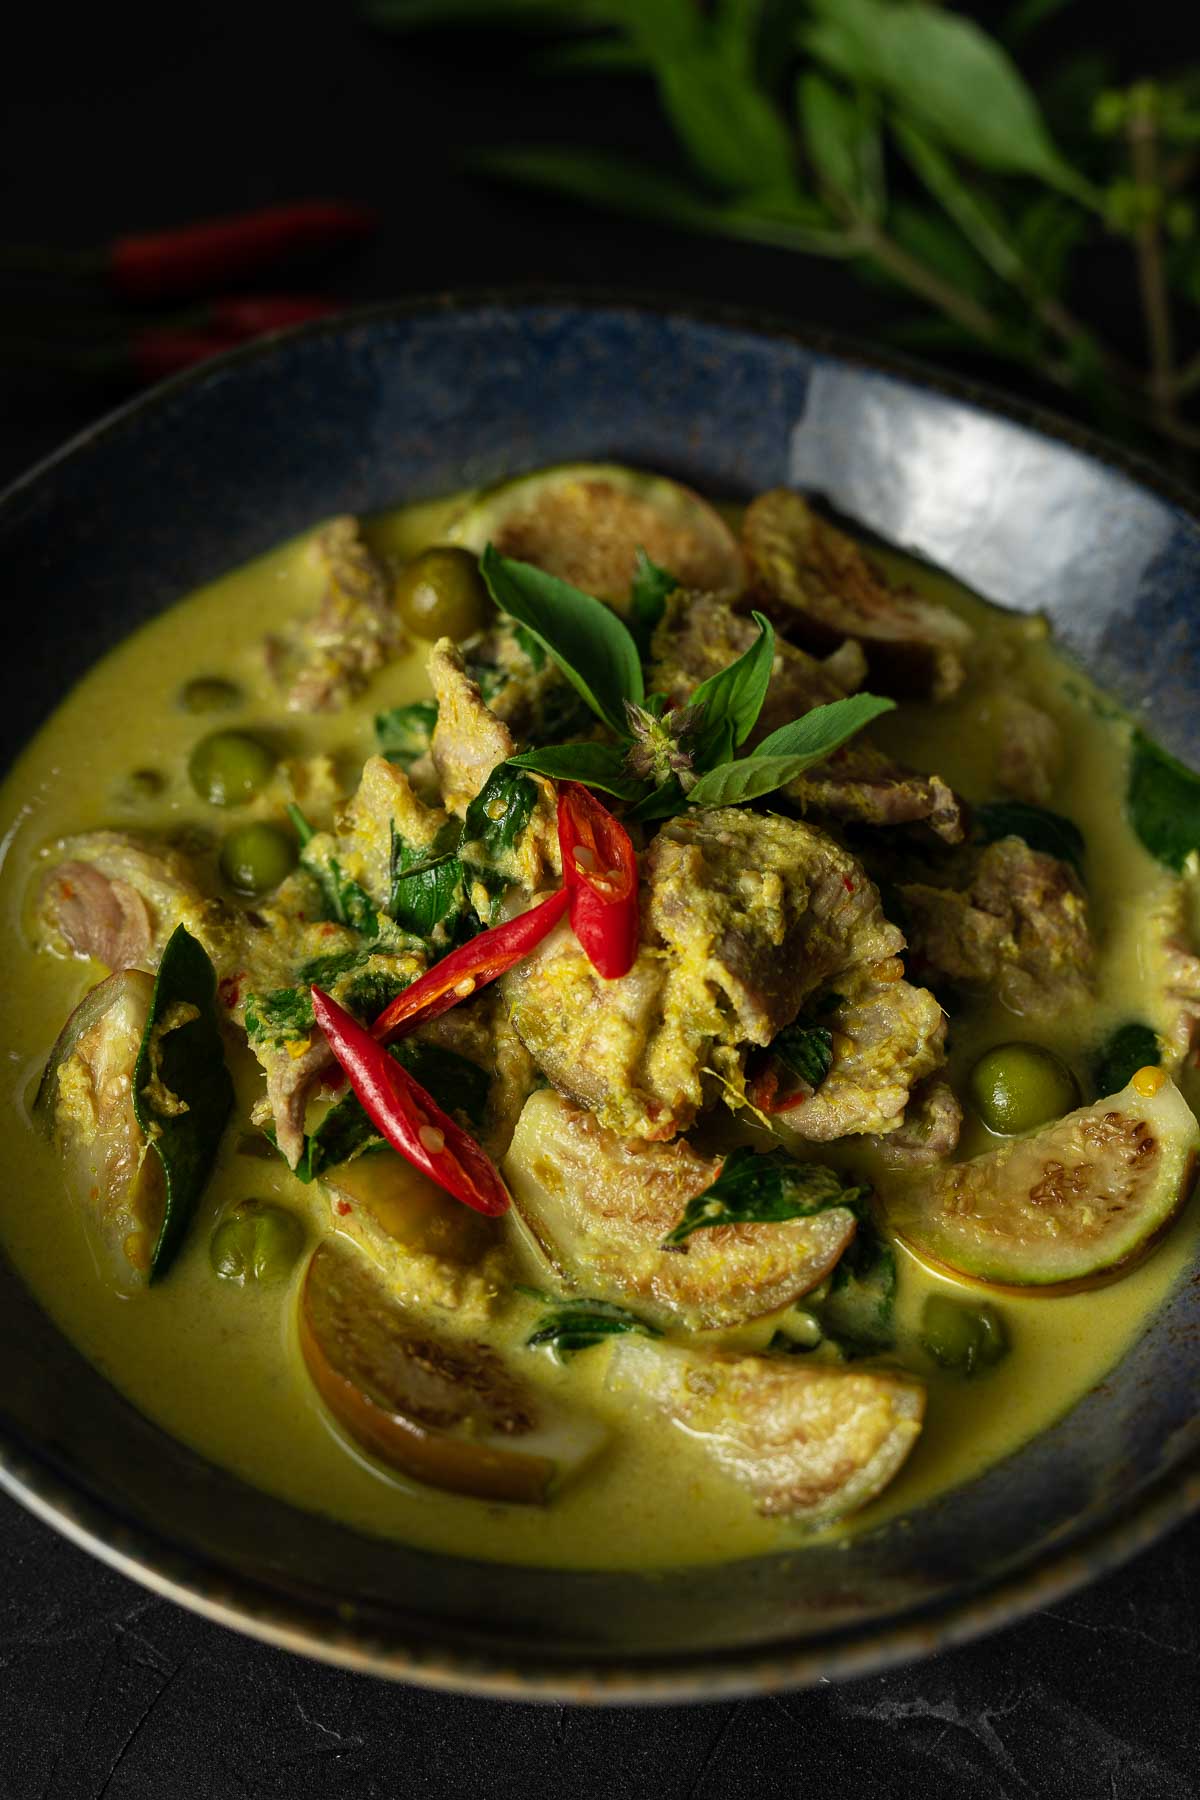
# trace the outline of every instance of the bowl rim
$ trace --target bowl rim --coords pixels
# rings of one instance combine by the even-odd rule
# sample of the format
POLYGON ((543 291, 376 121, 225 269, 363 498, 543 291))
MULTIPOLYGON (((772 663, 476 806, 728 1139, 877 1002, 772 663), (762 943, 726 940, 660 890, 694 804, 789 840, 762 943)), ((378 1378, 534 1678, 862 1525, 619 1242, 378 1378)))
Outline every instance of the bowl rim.
MULTIPOLYGON (((170 1542, 74 1484, 48 1458, 0 1433, 0 1488, 36 1517, 122 1575, 208 1619, 283 1649, 340 1667, 442 1691, 494 1698, 561 1703, 652 1704, 723 1700, 861 1677, 958 1646, 1052 1604, 1115 1569, 1200 1510, 1200 1457, 1192 1457, 1104 1515, 1000 1577, 870 1625, 762 1647, 639 1656, 626 1652, 543 1659, 444 1645, 354 1643, 351 1627, 329 1637, 330 1615, 314 1603, 291 1600, 263 1581, 217 1569, 203 1554, 170 1542)), ((407 320, 493 310, 644 314, 710 325, 786 342, 849 366, 875 372, 1006 419, 1115 469, 1178 509, 1200 528, 1200 494, 1150 460, 1045 407, 845 335, 750 308, 633 289, 521 285, 456 289, 357 307, 257 339, 145 390, 79 431, 0 491, 0 513, 64 465, 222 372, 268 356, 278 345, 407 320)))

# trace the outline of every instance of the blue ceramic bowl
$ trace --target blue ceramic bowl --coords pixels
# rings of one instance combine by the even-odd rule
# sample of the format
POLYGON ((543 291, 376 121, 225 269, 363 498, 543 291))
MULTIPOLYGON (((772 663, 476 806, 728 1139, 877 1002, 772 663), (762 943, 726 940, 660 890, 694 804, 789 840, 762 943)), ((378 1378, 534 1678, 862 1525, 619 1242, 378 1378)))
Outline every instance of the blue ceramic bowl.
MULTIPOLYGON (((564 459, 609 458, 667 470, 722 496, 787 483, 814 490, 880 536, 941 566, 998 603, 1048 613, 1062 642, 1181 756, 1200 764, 1200 522, 1179 493, 1070 430, 792 331, 674 306, 488 297, 375 311, 280 338, 161 388, 75 442, 0 499, 0 570, 29 635, 3 677, 3 747, 10 757, 79 673, 134 626, 190 590, 331 512, 371 510, 564 459)), ((62 1338, 9 1269, 0 1271, 0 1481, 32 1510, 128 1574, 220 1620, 311 1655, 420 1682, 495 1694, 598 1700, 713 1697, 865 1672, 954 1643, 1044 1604, 1130 1555, 1200 1504, 1200 1283, 1184 1282, 1104 1386, 1023 1450, 914 1515, 853 1545, 656 1575, 546 1572, 442 1558, 375 1541, 279 1503, 196 1457, 135 1412, 62 1338)))

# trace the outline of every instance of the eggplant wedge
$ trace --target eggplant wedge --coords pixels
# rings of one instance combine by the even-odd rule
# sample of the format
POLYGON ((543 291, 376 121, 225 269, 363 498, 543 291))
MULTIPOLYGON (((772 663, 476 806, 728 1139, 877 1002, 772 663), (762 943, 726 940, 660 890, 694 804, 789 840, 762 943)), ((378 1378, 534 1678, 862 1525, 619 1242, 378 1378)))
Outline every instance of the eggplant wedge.
POLYGON ((331 1239, 318 1247, 308 1266, 300 1298, 299 1337, 306 1370, 330 1412, 357 1443, 396 1470, 424 1484, 489 1500, 541 1504, 567 1478, 593 1457, 606 1439, 603 1427, 586 1413, 561 1407, 513 1372, 493 1348, 433 1330, 420 1314, 399 1304, 368 1260, 349 1245, 331 1239))
POLYGON ((830 1523, 861 1507, 890 1483, 919 1437, 925 1406, 925 1388, 909 1375, 882 1369, 849 1370, 785 1356, 732 1356, 665 1345, 630 1336, 615 1343, 608 1378, 610 1389, 651 1403, 685 1431, 724 1472, 749 1491, 760 1514, 793 1518, 814 1525, 830 1523))
POLYGON ((784 1222, 732 1224, 694 1233, 683 1249, 663 1249, 664 1240, 679 1223, 688 1202, 715 1182, 722 1163, 703 1158, 682 1140, 667 1144, 624 1139, 600 1125, 594 1115, 544 1088, 527 1100, 503 1168, 517 1212, 544 1258, 561 1279, 593 1297, 635 1309, 656 1325, 712 1329, 736 1325, 791 1303, 825 1279, 855 1236, 855 1216, 846 1206, 784 1222))
POLYGON ((1178 1090, 1161 1069, 1141 1069, 1120 1093, 1068 1114, 1053 1125, 972 1160, 890 1180, 882 1195, 891 1227, 923 1258, 988 1285, 1044 1292, 1094 1285, 1115 1278, 1151 1248, 1188 1198, 1200 1141, 1200 1126, 1178 1090))

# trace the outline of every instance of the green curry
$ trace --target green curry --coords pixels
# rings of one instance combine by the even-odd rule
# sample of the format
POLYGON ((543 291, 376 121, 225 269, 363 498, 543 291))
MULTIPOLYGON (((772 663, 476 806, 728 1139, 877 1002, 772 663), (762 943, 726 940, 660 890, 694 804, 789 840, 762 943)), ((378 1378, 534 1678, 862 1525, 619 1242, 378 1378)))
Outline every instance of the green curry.
POLYGON ((1197 1251, 1192 1176, 1200 963, 1192 948, 1196 790, 1054 651, 1041 622, 1004 615, 890 553, 864 554, 790 493, 724 515, 665 479, 601 467, 543 473, 487 493, 322 527, 179 604, 118 648, 71 693, 7 780, 0 893, 17 944, 2 1004, 12 1078, 0 1236, 19 1269, 64 1330, 138 1406, 207 1455, 301 1506, 432 1549, 564 1565, 649 1566, 747 1555, 816 1531, 862 1531, 973 1475, 1047 1426, 1111 1368, 1197 1251), (396 1017, 382 1112, 361 1085, 343 1033, 359 1025, 396 1017), (565 882, 591 892, 500 970, 486 953, 565 882), (557 809, 574 781, 594 796, 575 815, 600 836, 560 837, 557 809), (402 1017, 442 969, 466 969, 436 1010, 402 1017), (621 890, 627 955, 613 975, 613 911, 621 890), (513 1205, 494 1217, 455 1198, 496 1191, 513 1205))

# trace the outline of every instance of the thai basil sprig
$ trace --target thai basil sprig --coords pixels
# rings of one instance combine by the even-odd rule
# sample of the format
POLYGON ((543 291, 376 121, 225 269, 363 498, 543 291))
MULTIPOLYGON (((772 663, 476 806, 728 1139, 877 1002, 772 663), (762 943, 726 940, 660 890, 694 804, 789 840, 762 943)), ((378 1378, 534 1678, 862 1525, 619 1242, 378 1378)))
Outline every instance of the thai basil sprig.
MULTIPOLYGON (((654 819, 697 807, 739 804, 776 791, 837 750, 868 723, 893 708, 894 701, 861 693, 821 706, 772 733, 748 755, 735 757, 754 729, 767 693, 775 657, 775 636, 768 619, 754 612, 758 636, 742 656, 700 685, 684 707, 670 707, 662 695, 646 695, 639 644, 623 621, 599 600, 529 564, 502 556, 489 544, 479 566, 494 600, 545 650, 612 735, 613 743, 572 743, 527 750, 510 759, 511 766, 598 789, 631 805, 635 817, 654 819)), ((643 640, 660 612, 674 581, 642 555, 637 573, 643 604, 635 613, 643 640)))

